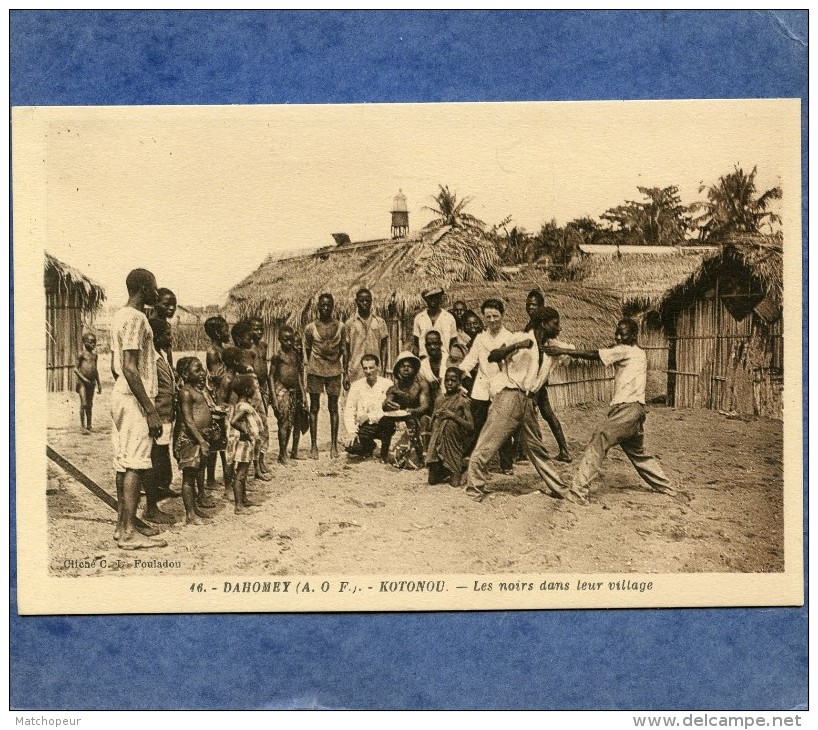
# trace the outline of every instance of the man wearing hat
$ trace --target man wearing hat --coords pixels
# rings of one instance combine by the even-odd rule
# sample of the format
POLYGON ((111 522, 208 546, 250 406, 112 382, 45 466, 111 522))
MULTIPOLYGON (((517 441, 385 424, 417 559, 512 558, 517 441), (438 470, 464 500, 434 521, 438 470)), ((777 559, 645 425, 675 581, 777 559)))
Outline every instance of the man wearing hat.
POLYGON ((433 330, 439 332, 446 353, 448 353, 452 345, 457 342, 457 326, 454 316, 442 307, 444 291, 441 287, 433 287, 422 292, 422 297, 426 303, 427 308, 416 315, 414 319, 413 334, 413 352, 422 359, 427 357, 425 342, 426 333, 433 330))

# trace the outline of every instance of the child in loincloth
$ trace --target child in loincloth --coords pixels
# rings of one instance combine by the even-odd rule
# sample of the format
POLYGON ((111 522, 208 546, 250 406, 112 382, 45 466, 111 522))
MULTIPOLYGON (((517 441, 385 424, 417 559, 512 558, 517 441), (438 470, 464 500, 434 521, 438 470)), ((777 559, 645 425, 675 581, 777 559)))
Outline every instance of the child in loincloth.
POLYGON ((211 441, 219 440, 220 432, 214 421, 211 409, 214 404, 205 393, 206 372, 200 361, 194 357, 183 357, 177 364, 177 378, 182 383, 177 392, 177 427, 175 428, 174 453, 183 476, 182 487, 182 495, 188 524, 201 525, 203 519, 210 516, 199 508, 210 505, 204 501, 204 474, 211 441))
POLYGON ((83 347, 77 356, 77 363, 74 370, 76 378, 76 388, 80 398, 80 421, 83 432, 88 433, 92 431, 92 411, 95 391, 101 394, 101 384, 97 367, 98 357, 96 350, 97 340, 95 334, 86 331, 82 338, 83 347))
POLYGON ((300 431, 295 422, 295 417, 303 402, 301 378, 301 357, 294 347, 295 333, 292 327, 284 326, 279 333, 280 351, 273 356, 270 363, 270 390, 272 407, 278 423, 278 433, 279 451, 278 462, 283 465, 288 465, 290 458, 297 459, 300 431), (287 446, 292 432, 292 444, 291 457, 287 456, 287 446))
POLYGON ((251 404, 256 390, 256 381, 253 376, 245 374, 237 377, 233 384, 233 392, 237 395, 238 399, 232 410, 230 425, 239 435, 233 455, 234 463, 233 493, 235 505, 234 510, 235 514, 243 514, 256 505, 249 500, 246 495, 246 484, 250 463, 254 460, 255 452, 255 443, 260 436, 262 429, 261 419, 256 410, 251 404))
MULTIPOLYGON (((222 316, 215 316, 207 319, 204 324, 204 329, 210 341, 206 354, 207 380, 207 388, 217 405, 226 408, 227 404, 223 397, 222 381, 225 375, 225 369, 222 357, 225 346, 230 340, 229 324, 222 316)), ((212 450, 208 457, 206 473, 207 477, 206 483, 209 488, 216 485, 215 473, 217 460, 221 458, 223 478, 226 488, 229 482, 230 470, 230 464, 226 458, 225 449, 212 450)))

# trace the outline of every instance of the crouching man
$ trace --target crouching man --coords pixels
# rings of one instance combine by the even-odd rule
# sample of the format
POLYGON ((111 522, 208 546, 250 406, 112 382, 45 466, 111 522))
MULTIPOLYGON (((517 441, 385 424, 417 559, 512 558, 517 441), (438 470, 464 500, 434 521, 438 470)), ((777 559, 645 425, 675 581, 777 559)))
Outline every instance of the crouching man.
POLYGON ((392 437, 395 430, 394 420, 384 417, 383 406, 387 391, 393 383, 380 375, 380 360, 376 355, 368 354, 361 358, 361 367, 364 377, 354 382, 351 386, 347 396, 344 414, 344 421, 347 434, 346 450, 350 455, 367 458, 372 456, 376 439, 381 441, 380 455, 383 460, 387 458, 392 437))

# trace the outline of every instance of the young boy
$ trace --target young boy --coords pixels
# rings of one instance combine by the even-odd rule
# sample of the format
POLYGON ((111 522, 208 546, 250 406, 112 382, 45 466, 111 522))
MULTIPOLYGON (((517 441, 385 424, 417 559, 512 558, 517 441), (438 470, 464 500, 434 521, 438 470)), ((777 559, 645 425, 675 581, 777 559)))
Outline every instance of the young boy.
POLYGON ((246 493, 246 484, 250 463, 254 459, 255 449, 254 443, 258 438, 261 432, 261 418, 251 404, 256 390, 256 379, 251 375, 244 374, 237 377, 233 384, 233 391, 239 398, 232 411, 230 426, 237 431, 239 435, 234 454, 234 477, 232 481, 233 486, 234 508, 235 514, 243 514, 256 505, 248 500, 246 493))
MULTIPOLYGON (((225 344, 229 344, 230 338, 229 324, 222 316, 215 316, 207 319, 204 324, 204 329, 210 341, 206 354, 206 364, 208 379, 208 387, 217 405, 223 407, 227 405, 221 385, 225 372, 222 356, 225 344)), ((209 454, 207 462, 207 486, 211 487, 216 484, 215 475, 216 462, 220 454, 225 485, 227 486, 230 467, 227 462, 224 449, 217 451, 213 451, 209 454)))
MULTIPOLYGON (((159 288, 157 291, 158 301, 154 308, 156 318, 165 320, 170 325, 170 320, 174 317, 177 307, 177 301, 175 293, 167 288, 159 288)), ((168 345, 168 348, 166 352, 169 364, 173 367, 172 345, 168 345)))
MULTIPOLYGON (((258 351, 253 345, 252 326, 249 320, 242 320, 233 326, 231 334, 234 344, 241 352, 243 364, 247 373, 257 376, 256 369, 256 361, 259 356, 258 351)), ((266 470, 264 466, 264 456, 266 452, 269 438, 266 415, 266 405, 262 398, 259 387, 257 387, 251 404, 256 410, 262 422, 262 431, 260 437, 255 443, 256 452, 254 460, 255 477, 263 481, 268 481, 273 478, 266 470)))
POLYGON ((343 374, 346 370, 346 329, 343 323, 333 317, 334 307, 334 299, 331 294, 325 293, 319 296, 317 304, 318 319, 309 323, 305 329, 304 334, 307 363, 307 391, 310 397, 310 429, 311 443, 310 458, 318 459, 317 433, 318 415, 320 408, 321 393, 325 391, 327 396, 331 435, 330 457, 334 459, 338 457, 338 441, 339 419, 338 401, 341 391, 343 374))
MULTIPOLYGON (((268 346, 264 338, 264 324, 262 318, 254 317, 249 320, 251 329, 250 331, 252 347, 256 354, 252 365, 257 377, 259 396, 263 405, 262 410, 259 414, 264 422, 264 428, 269 437, 269 431, 268 410, 270 402, 268 362, 268 346)), ((260 453, 259 464, 263 472, 270 473, 265 461, 266 451, 268 445, 265 441, 264 448, 260 453)))
POLYGON ((83 348, 77 355, 77 363, 74 370, 76 378, 76 388, 80 398, 80 421, 83 432, 89 434, 92 430, 92 412, 95 389, 97 393, 101 393, 101 383, 97 367, 98 357, 96 350, 97 338, 92 332, 87 332, 82 336, 83 348))
POLYGON ((196 492, 203 484, 205 466, 213 434, 214 424, 210 406, 205 396, 206 373, 200 361, 194 357, 184 357, 177 363, 177 375, 182 384, 178 392, 178 424, 175 430, 174 452, 183 475, 182 488, 182 497, 185 509, 187 524, 202 525, 202 519, 210 516, 200 510, 196 497, 196 492))
POLYGON ((153 335, 154 347, 156 351, 157 391, 154 401, 157 413, 162 423, 162 433, 154 438, 151 450, 151 458, 152 468, 145 483, 146 506, 142 514, 143 519, 159 524, 175 524, 175 518, 159 509, 158 502, 169 497, 178 497, 179 493, 172 491, 170 487, 173 476, 170 458, 170 446, 173 429, 175 394, 175 376, 167 361, 165 353, 170 344, 170 326, 165 320, 153 318, 149 322, 153 335))
POLYGON ((292 445, 291 458, 297 459, 300 431, 295 422, 295 416, 302 403, 301 376, 301 358, 294 348, 295 332, 291 326, 283 326, 279 333, 280 351, 272 357, 270 364, 270 393, 272 406, 278 425, 278 433, 279 451, 278 462, 283 465, 289 464, 290 458, 287 454, 287 446, 292 432, 292 445))
POLYGON ((565 355, 601 363, 614 367, 614 393, 607 417, 596 429, 582 457, 572 483, 572 491, 582 502, 586 504, 590 485, 601 472, 601 464, 611 446, 619 445, 628 457, 642 479, 653 491, 672 496, 676 494, 658 461, 644 451, 644 424, 646 416, 645 393, 647 364, 645 352, 637 345, 638 325, 633 319, 623 319, 618 322, 615 332, 615 346, 592 351, 576 351, 554 345, 547 345, 543 349, 548 356, 565 355))

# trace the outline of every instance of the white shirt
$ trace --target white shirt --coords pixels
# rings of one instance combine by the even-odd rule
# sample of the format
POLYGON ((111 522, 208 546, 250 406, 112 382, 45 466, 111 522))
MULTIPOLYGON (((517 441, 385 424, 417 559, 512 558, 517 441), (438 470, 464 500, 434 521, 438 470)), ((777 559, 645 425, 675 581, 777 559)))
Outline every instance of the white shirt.
POLYGON ((158 390, 156 352, 153 343, 153 334, 147 318, 141 311, 129 306, 124 306, 113 314, 111 326, 111 346, 114 370, 118 376, 114 386, 114 392, 132 394, 122 370, 123 352, 130 351, 137 351, 137 368, 147 395, 152 400, 156 397, 158 390))
POLYGON ((476 365, 478 369, 470 397, 475 400, 486 401, 490 400, 489 385, 489 380, 500 372, 499 364, 488 362, 488 356, 490 352, 504 344, 510 344, 512 334, 506 327, 501 327, 496 336, 491 335, 487 329, 476 336, 468 353, 458 366, 463 372, 470 373, 476 365))
POLYGON ((416 315, 414 319, 413 330, 413 336, 418 338, 419 344, 419 354, 421 359, 427 356, 425 345, 425 335, 430 331, 437 331, 441 336, 443 352, 448 352, 450 345, 452 339, 456 338, 457 334, 457 326, 454 317, 447 310, 442 309, 436 318, 434 324, 432 323, 427 310, 423 310, 416 315))
POLYGON ((605 348, 598 351, 600 359, 605 366, 614 366, 614 392, 611 405, 636 402, 645 404, 646 375, 647 367, 646 352, 636 345, 621 344, 610 348, 605 348))
POLYGON ((386 392, 393 382, 379 375, 374 385, 370 386, 365 378, 358 379, 352 384, 348 392, 344 412, 344 422, 347 433, 351 435, 357 433, 358 425, 366 415, 366 420, 371 423, 377 423, 384 416, 382 407, 386 397, 386 392))
MULTIPOLYGON (((505 388, 517 389, 530 394, 538 392, 547 382, 553 365, 557 362, 557 358, 553 358, 543 353, 541 363, 539 345, 533 332, 518 332, 511 335, 507 344, 529 341, 533 344, 529 348, 517 350, 504 360, 500 373, 492 378, 489 384, 489 389, 492 397, 505 388)), ((561 342, 551 341, 562 347, 573 349, 573 346, 561 342)))

